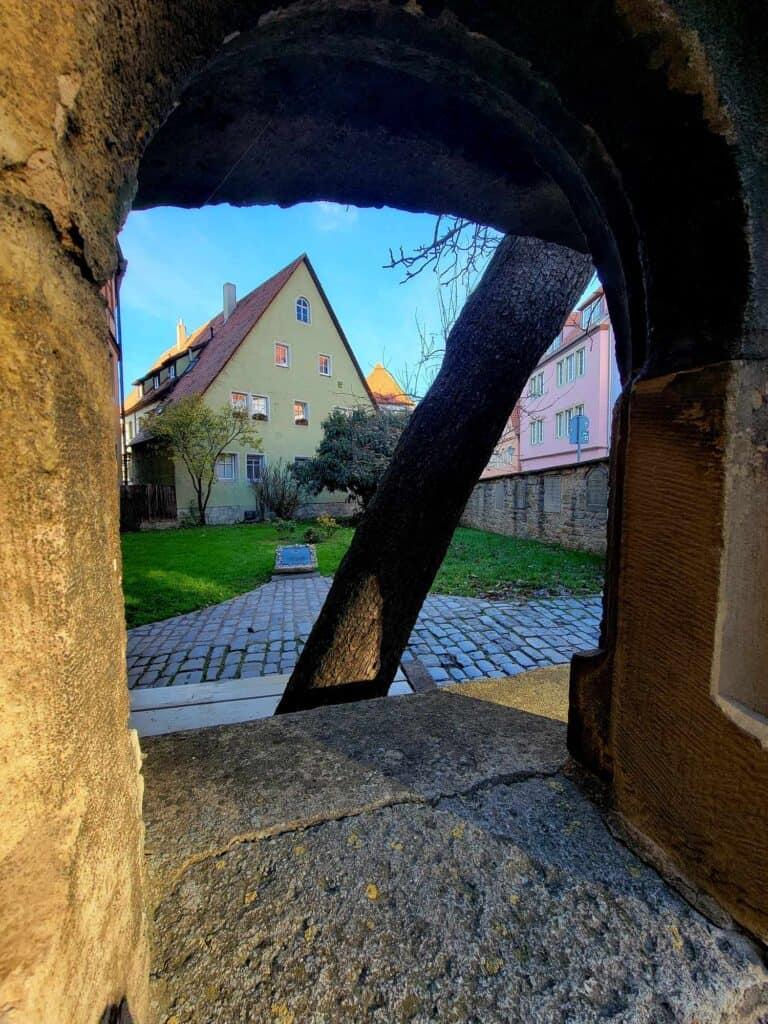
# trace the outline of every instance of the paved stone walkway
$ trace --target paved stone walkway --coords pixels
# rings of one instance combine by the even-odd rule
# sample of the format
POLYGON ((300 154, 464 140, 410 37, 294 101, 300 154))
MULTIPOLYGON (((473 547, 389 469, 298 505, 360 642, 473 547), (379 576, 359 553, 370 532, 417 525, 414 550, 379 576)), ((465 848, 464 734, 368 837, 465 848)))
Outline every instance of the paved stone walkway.
MULTIPOLYGON (((291 578, 272 582, 232 600, 195 612, 135 628, 128 632, 128 687, 168 686, 291 672, 332 582, 325 577, 291 578)), ((596 647, 602 606, 599 596, 537 600, 525 603, 493 602, 482 599, 434 595, 427 598, 403 659, 418 657, 438 685, 477 678, 513 675, 526 669, 565 662, 575 652, 596 647)))

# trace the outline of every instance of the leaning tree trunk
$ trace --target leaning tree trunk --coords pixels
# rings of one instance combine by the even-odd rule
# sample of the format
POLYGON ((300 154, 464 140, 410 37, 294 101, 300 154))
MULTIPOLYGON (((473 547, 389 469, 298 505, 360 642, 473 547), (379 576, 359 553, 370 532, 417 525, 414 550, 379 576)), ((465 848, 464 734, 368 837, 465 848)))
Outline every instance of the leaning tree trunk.
POLYGON ((327 704, 386 695, 425 598, 439 568, 466 503, 531 372, 586 285, 591 271, 590 257, 548 242, 506 236, 448 336, 443 366, 425 398, 413 412, 375 496, 359 526, 277 710, 281 713, 327 704))

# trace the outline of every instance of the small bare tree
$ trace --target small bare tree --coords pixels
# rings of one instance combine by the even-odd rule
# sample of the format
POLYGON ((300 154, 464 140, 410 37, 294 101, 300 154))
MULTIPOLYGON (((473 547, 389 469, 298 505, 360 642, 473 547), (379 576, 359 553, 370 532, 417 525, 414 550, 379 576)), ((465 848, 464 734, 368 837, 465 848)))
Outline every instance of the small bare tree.
POLYGON ((200 395, 181 398, 149 414, 143 427, 172 458, 180 462, 188 472, 195 492, 200 525, 206 525, 206 510, 215 477, 216 462, 235 442, 257 451, 261 443, 246 414, 228 405, 217 411, 206 405, 200 395))

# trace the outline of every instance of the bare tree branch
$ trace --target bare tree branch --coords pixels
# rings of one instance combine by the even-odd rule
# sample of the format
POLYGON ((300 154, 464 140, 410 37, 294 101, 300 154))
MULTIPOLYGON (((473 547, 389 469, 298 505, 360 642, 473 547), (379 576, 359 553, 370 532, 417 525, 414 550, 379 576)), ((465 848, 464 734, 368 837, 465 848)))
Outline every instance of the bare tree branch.
POLYGON ((403 284, 415 277, 430 267, 437 275, 441 286, 445 287, 460 282, 468 291, 489 260, 503 236, 490 227, 451 215, 441 215, 436 218, 432 240, 415 248, 412 252, 406 252, 401 245, 397 256, 390 247, 387 269, 402 268, 405 274, 403 284))

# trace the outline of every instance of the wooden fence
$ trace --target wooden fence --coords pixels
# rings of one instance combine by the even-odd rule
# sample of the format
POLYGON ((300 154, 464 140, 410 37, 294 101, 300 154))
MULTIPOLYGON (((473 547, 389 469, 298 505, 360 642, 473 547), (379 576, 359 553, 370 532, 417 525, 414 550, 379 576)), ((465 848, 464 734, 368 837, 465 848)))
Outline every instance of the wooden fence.
POLYGON ((139 530, 142 523, 166 520, 175 520, 177 516, 176 494, 174 485, 144 484, 127 484, 120 487, 120 523, 121 533, 139 530))

